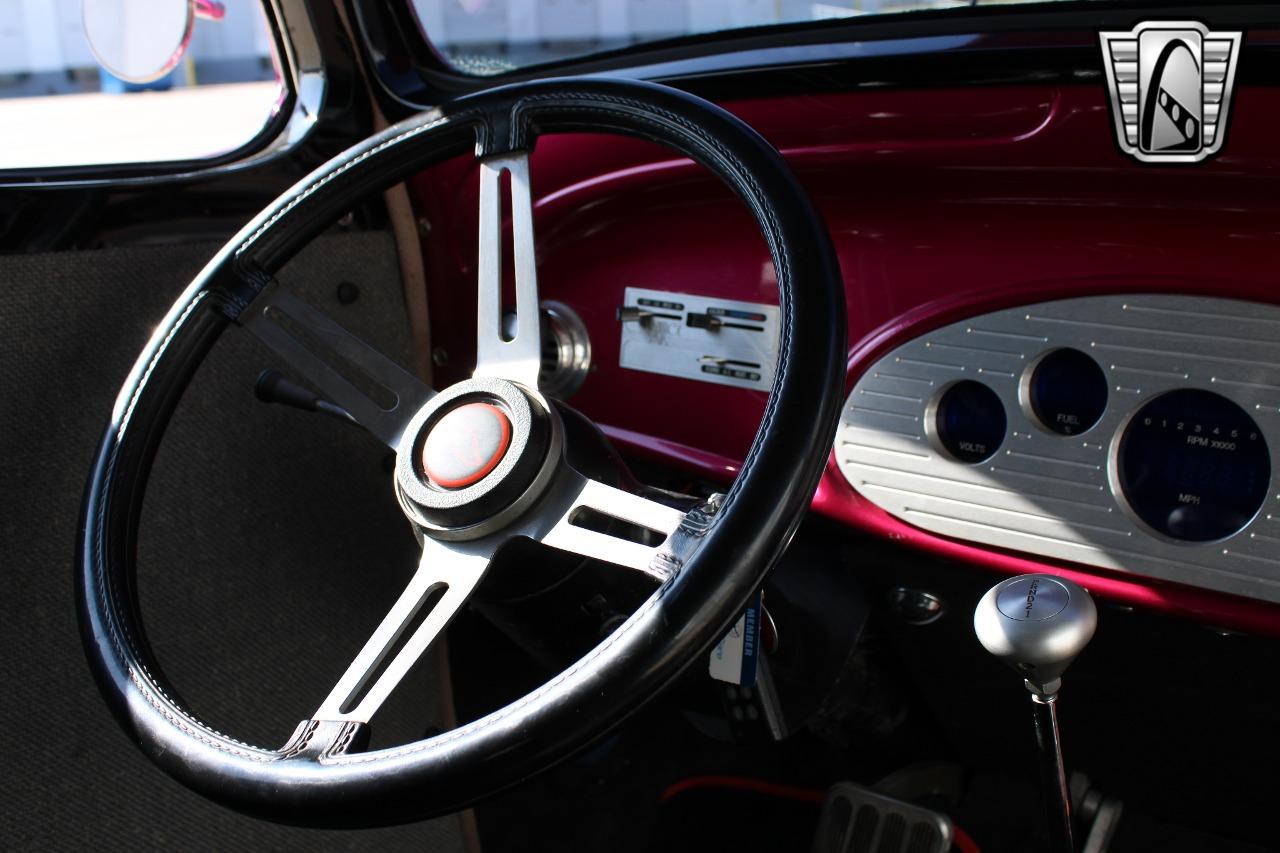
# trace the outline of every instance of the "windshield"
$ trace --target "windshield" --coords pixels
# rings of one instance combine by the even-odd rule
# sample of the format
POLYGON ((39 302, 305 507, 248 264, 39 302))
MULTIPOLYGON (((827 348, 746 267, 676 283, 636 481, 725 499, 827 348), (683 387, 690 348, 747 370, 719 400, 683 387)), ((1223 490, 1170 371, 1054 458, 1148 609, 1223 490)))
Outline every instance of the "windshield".
MULTIPOLYGON (((753 27, 975 6, 977 0, 832 0, 828 3, 793 0, 412 0, 421 29, 445 60, 464 73, 485 76, 673 37, 708 34, 753 27)), ((984 5, 1041 2, 1046 0, 985 0, 984 5)))

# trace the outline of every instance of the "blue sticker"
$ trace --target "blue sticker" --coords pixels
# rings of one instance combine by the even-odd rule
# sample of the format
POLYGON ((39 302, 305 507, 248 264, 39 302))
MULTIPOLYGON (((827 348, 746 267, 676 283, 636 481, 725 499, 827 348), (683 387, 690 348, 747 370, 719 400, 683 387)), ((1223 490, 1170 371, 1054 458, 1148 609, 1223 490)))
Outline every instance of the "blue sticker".
POLYGON ((763 597, 758 592, 751 600, 743 614, 712 651, 709 663, 709 672, 712 678, 728 683, 751 688, 756 683, 760 638, 760 617, 763 597))

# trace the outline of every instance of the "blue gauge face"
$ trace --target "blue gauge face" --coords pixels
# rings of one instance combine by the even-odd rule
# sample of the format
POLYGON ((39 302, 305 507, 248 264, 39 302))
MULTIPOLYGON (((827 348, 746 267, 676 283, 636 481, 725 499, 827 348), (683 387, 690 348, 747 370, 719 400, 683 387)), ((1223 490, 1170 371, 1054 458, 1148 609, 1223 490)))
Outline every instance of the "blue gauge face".
POLYGON ((1046 429, 1061 435, 1072 436, 1088 430, 1100 419, 1105 409, 1108 395, 1108 381, 1101 367, 1087 355, 1075 349, 1058 349, 1044 356, 1033 370, 1029 385, 1029 395, 1031 406, 1037 418, 1046 429))
POLYGON ((939 399, 935 417, 936 433, 940 444, 954 457, 960 461, 972 464, 982 462, 993 455, 1005 438, 1007 423, 1006 413, 1000 399, 990 388, 976 381, 966 380, 951 385, 939 399))
POLYGON ((1121 490, 1135 514, 1156 531, 1179 540, 1195 542, 1219 540, 1242 530, 1261 508, 1267 497, 1272 469, 1267 444, 1256 422, 1237 404, 1213 392, 1186 389, 1165 393, 1146 404, 1132 417, 1117 448, 1121 490))

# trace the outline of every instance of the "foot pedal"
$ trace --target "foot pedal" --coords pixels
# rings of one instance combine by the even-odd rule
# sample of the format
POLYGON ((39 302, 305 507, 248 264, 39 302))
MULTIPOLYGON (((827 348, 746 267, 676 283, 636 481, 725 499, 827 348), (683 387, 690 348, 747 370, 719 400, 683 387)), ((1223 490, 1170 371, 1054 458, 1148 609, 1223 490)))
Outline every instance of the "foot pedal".
POLYGON ((953 833, 950 819, 941 813, 893 798, 861 786, 847 782, 838 784, 828 790, 811 853, 947 853, 951 846, 953 833))

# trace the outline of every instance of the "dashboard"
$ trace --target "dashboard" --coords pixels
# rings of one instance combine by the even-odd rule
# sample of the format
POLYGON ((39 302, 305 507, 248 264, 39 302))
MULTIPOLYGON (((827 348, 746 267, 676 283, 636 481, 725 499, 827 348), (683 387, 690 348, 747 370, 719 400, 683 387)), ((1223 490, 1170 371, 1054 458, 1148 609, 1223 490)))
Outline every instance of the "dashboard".
MULTIPOLYGON (((1272 634, 1280 630, 1280 538, 1273 454, 1280 445, 1280 324, 1272 270, 1280 247, 1280 184, 1265 116, 1280 107, 1275 89, 1241 89, 1229 146, 1219 158, 1185 171, 1135 163, 1115 149, 1104 86, 1083 84, 856 91, 724 103, 782 150, 826 220, 845 277, 849 322, 848 406, 813 510, 850 528, 995 572, 1056 571, 1119 603, 1154 608, 1218 626, 1272 634)), ((592 355, 570 400, 626 451, 722 484, 730 481, 748 450, 766 403, 769 325, 778 300, 767 249, 739 201, 697 167, 641 140, 568 135, 542 138, 531 160, 542 297, 571 308, 592 355)), ((427 250, 437 367, 442 382, 465 376, 473 307, 475 176, 469 158, 437 165, 415 179, 415 204, 430 224, 427 250)))

